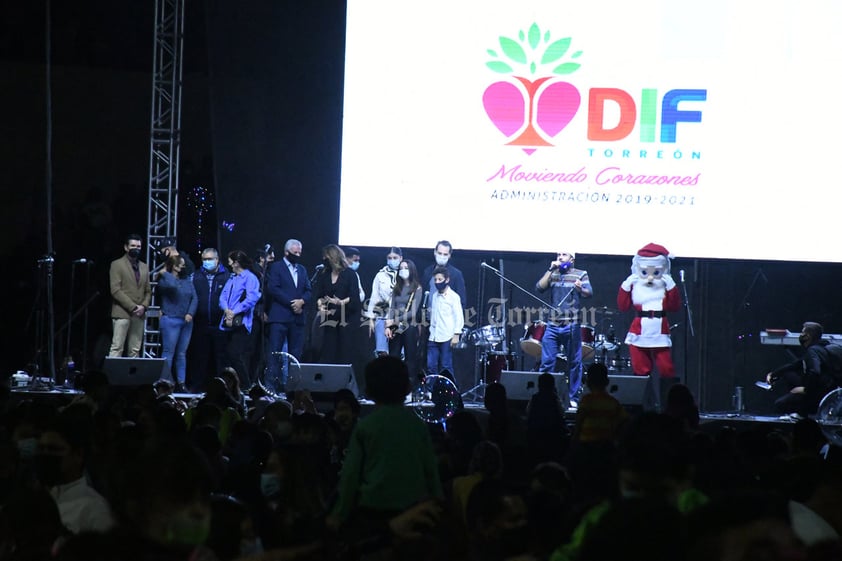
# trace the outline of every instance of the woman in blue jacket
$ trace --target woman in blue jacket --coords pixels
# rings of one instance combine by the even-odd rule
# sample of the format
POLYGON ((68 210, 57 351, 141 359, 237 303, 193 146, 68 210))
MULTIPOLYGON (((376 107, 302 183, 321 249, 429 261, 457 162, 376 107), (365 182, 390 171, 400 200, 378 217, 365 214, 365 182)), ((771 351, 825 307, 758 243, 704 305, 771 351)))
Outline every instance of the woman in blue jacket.
POLYGON ((164 357, 167 364, 167 372, 173 375, 177 392, 184 392, 186 369, 186 354, 193 328, 193 318, 196 312, 198 301, 196 290, 191 278, 187 277, 184 258, 176 253, 168 257, 164 269, 158 279, 157 291, 160 298, 162 315, 159 323, 164 357), (173 372, 173 363, 175 363, 175 371, 173 372))

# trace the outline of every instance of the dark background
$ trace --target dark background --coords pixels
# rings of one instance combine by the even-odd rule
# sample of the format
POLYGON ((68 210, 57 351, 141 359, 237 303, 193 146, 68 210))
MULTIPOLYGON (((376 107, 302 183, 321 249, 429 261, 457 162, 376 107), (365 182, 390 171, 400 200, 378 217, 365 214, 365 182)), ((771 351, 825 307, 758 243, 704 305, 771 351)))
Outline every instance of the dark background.
MULTIPOLYGON (((268 0, 187 0, 185 40, 181 178, 179 196, 179 244, 197 262, 200 247, 242 248, 251 253, 269 241, 280 251, 285 239, 295 237, 304 242, 304 262, 309 269, 320 260, 320 246, 337 241, 345 11, 344 2, 268 0), (200 186, 215 199, 213 208, 198 210, 192 197, 200 186)), ((92 355, 103 354, 110 338, 107 263, 122 254, 122 238, 129 232, 146 233, 152 46, 153 1, 117 2, 93 0, 82 3, 52 2, 52 162, 55 319, 59 329, 88 296, 100 291, 88 308, 88 345, 92 355), (80 256, 95 261, 93 266, 71 265, 80 256)), ((768 412, 770 397, 751 385, 771 367, 789 358, 784 348, 759 345, 759 331, 770 326, 798 331, 803 320, 820 321, 828 332, 842 333, 837 287, 842 276, 839 265, 791 262, 783 254, 777 262, 674 259, 673 275, 684 269, 696 336, 688 337, 685 313, 672 316, 675 363, 706 411, 728 409, 734 385, 744 385, 749 410, 768 412)), ((35 329, 44 298, 43 271, 36 262, 47 250, 46 166, 45 3, 3 1, 0 25, 0 157, 2 161, 0 218, 4 305, 2 373, 24 369, 39 348, 35 329)), ((465 273, 471 305, 479 308, 480 287, 484 284, 484 301, 501 295, 498 277, 480 267, 482 261, 504 268, 511 280, 530 290, 552 256, 521 253, 459 252, 459 240, 451 240, 456 248, 453 263, 465 273)), ((589 271, 596 295, 587 305, 614 308, 617 288, 629 271, 630 256, 578 255, 577 265, 589 271)), ((755 234, 802 237, 805 243, 833 243, 810 238, 808 215, 755 234)), ((368 292, 374 273, 383 266, 388 238, 381 248, 363 248, 361 275, 368 292)), ((431 237, 428 248, 404 248, 421 269, 431 263, 437 224, 396 224, 388 227, 425 228, 431 237)), ((534 230, 534 236, 553 236, 552 227, 513 219, 493 227, 534 230)), ((709 227, 720 232, 743 212, 763 212, 763 208, 722 209, 722 221, 709 227)), ((515 306, 534 306, 536 302, 508 283, 501 292, 515 306)), ((84 341, 82 315, 72 323, 70 349, 77 354, 84 341)), ((629 317, 601 315, 622 339, 629 317)), ((652 224, 647 238, 669 247, 670 234, 652 224)), ((559 248, 575 250, 576 240, 559 233, 559 248)), ((66 354, 66 330, 57 334, 59 360, 66 354)), ((508 335, 515 347, 524 327, 515 325, 508 335)), ((753 239, 733 239, 730 243, 751 246, 753 239)), ((480 325, 489 322, 484 309, 480 325)))

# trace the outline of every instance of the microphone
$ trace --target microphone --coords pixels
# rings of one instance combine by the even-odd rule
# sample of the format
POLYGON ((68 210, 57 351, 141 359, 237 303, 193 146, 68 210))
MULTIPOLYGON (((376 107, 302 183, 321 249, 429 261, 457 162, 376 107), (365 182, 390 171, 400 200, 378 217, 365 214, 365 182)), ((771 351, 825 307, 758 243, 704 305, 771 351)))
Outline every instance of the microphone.
POLYGON ((320 271, 324 269, 325 267, 325 265, 323 264, 318 264, 315 268, 316 271, 320 271))
POLYGON ((73 264, 84 264, 93 265, 95 261, 84 258, 80 258, 73 261, 73 264))
POLYGON ((679 272, 681 282, 684 283, 685 281, 685 272, 682 268, 679 272))
POLYGON ((429 291, 425 291, 424 294, 422 304, 422 308, 426 309, 429 295, 429 291))
POLYGON ((488 265, 484 261, 480 263, 481 267, 484 268, 488 268, 488 265))

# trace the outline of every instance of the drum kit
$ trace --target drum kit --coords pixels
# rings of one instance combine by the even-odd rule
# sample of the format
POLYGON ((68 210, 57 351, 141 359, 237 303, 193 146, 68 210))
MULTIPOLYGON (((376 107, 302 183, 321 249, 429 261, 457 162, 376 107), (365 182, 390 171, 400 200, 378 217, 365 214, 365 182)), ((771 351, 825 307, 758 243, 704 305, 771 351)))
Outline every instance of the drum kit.
MULTIPOLYGON (((620 313, 612 309, 600 308, 595 311, 597 315, 601 315, 596 326, 580 323, 580 330, 582 345, 582 364, 599 363, 605 364, 609 371, 621 371, 630 369, 630 359, 625 355, 623 342, 616 338, 613 325, 609 320, 611 316, 620 313)), ((464 329, 457 346, 464 349, 471 343, 482 350, 481 360, 482 378, 486 384, 500 381, 503 370, 515 370, 515 353, 504 350, 498 350, 498 346, 506 339, 505 327, 497 325, 488 325, 472 330, 464 329)), ((523 354, 540 361, 542 354, 542 342, 547 326, 544 321, 534 321, 524 326, 524 333, 519 343, 523 354)))
MULTIPOLYGON (((587 324, 580 324, 580 331, 582 346, 582 364, 599 363, 605 364, 610 371, 628 370, 631 366, 630 360, 623 352, 625 344, 615 336, 613 325, 606 318, 619 312, 606 308, 596 309, 596 313, 603 316, 597 324, 600 328, 587 324)), ((526 354, 540 361, 542 354, 542 342, 547 326, 545 322, 538 320, 524 326, 524 334, 520 341, 520 348, 526 354)), ((560 347, 559 351, 563 353, 564 349, 560 347)))

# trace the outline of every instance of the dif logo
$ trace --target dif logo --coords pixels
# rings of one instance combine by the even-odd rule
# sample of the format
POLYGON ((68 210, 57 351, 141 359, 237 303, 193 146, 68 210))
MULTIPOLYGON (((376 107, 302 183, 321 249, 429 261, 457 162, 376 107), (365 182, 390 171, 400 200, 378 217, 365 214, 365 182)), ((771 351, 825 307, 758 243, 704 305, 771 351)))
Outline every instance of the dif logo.
MULTIPOLYGON (((534 22, 527 32, 519 31, 517 40, 501 36, 499 42, 500 51, 490 49, 486 52, 493 58, 485 64, 494 72, 509 75, 511 80, 494 82, 483 93, 483 106, 492 123, 509 139, 506 145, 521 146, 528 155, 539 147, 554 146, 550 141, 568 125, 580 109, 581 95, 578 89, 570 83, 556 78, 574 73, 581 66, 578 60, 583 52, 579 50, 571 52, 571 37, 552 40, 549 30, 542 33, 534 22)), ((588 94, 587 139, 594 141, 617 141, 627 138, 639 122, 640 142, 676 143, 678 123, 700 123, 702 116, 701 111, 679 110, 681 101, 705 101, 707 93, 705 89, 674 89, 665 93, 659 103, 657 90, 646 88, 642 90, 638 105, 632 95, 621 88, 590 88, 588 94), (606 108, 610 102, 619 110, 619 121, 608 128, 605 124, 606 108), (658 134, 657 118, 659 107, 661 117, 660 134, 658 134)))

